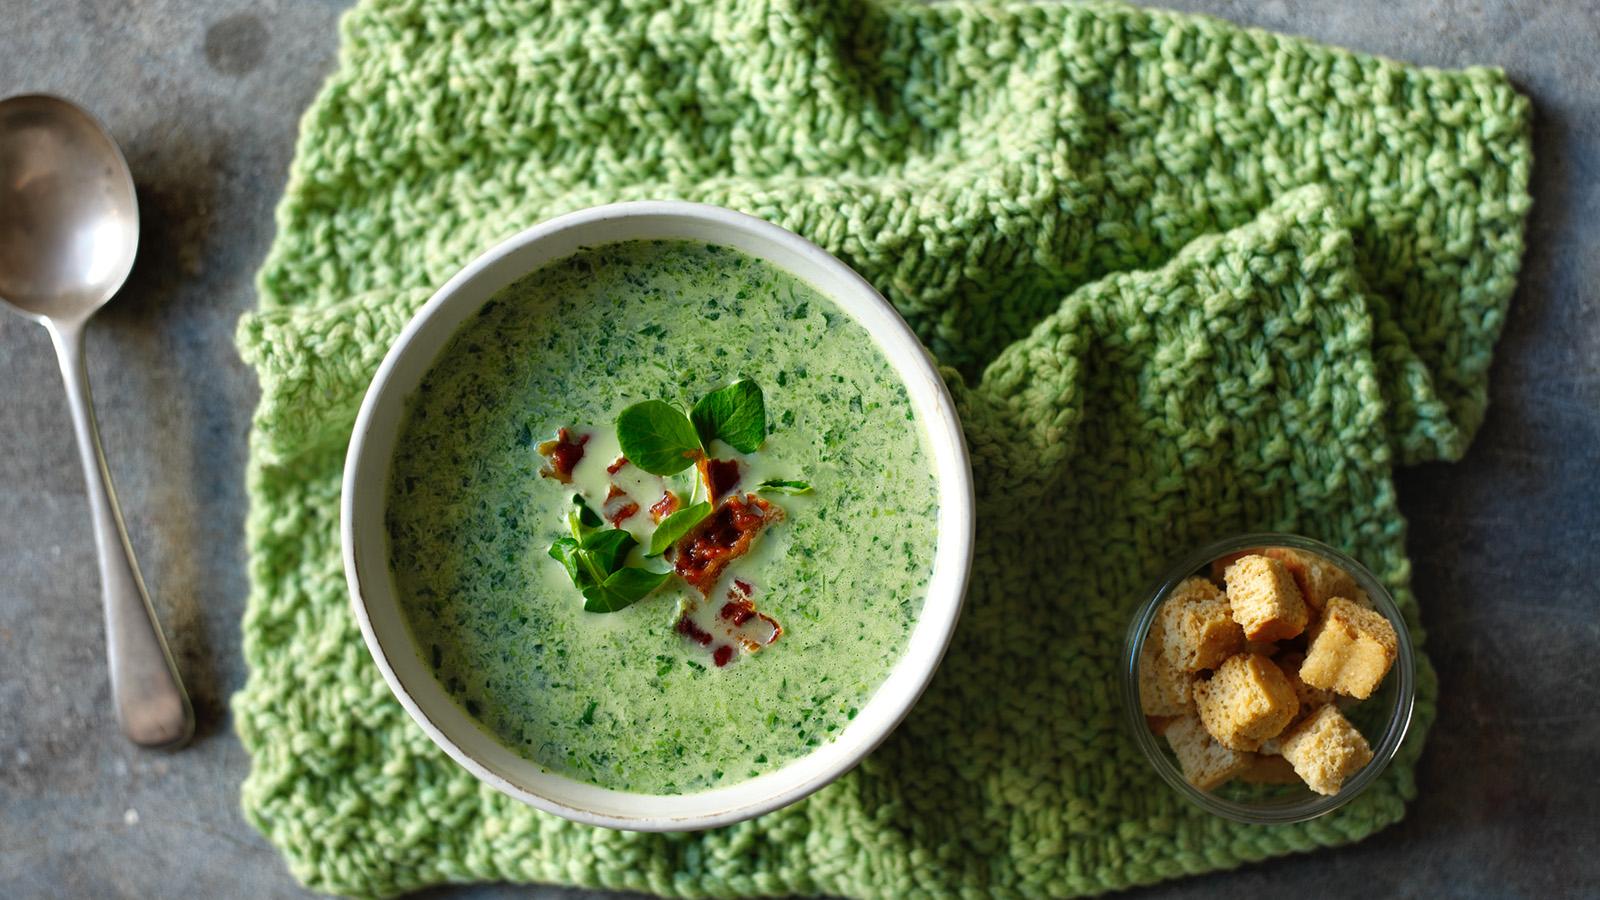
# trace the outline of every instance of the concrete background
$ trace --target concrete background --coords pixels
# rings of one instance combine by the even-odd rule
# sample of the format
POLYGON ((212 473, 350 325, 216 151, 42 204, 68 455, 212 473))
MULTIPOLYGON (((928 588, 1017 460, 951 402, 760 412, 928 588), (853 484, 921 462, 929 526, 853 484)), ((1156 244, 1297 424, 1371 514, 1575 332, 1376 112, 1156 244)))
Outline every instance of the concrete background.
MULTIPOLYGON (((135 547, 201 716, 193 747, 175 755, 137 751, 118 737, 108 702, 95 564, 82 484, 54 361, 43 331, 16 316, 0 316, 0 847, 0 896, 301 896, 279 859, 238 814, 236 790, 248 764, 232 731, 225 700, 244 680, 238 626, 246 591, 241 541, 246 430, 256 384, 231 347, 235 319, 255 302, 252 278, 273 234, 272 211, 282 188, 300 115, 334 60, 341 0, 0 0, 0 95, 41 89, 79 99, 99 115, 126 149, 140 192, 145 233, 132 281, 90 330, 91 367, 105 441, 135 547)), ((1524 276, 1496 362, 1490 419, 1465 462, 1405 471, 1400 490, 1443 699, 1420 773, 1421 795, 1404 823, 1359 846, 1268 863, 1139 892, 1151 896, 1356 896, 1374 894, 1534 897, 1600 895, 1600 603, 1590 565, 1600 560, 1600 140, 1600 3, 1595 0, 1362 0, 1344 3, 1180 0, 1172 5, 1429 65, 1501 64, 1533 99, 1537 111, 1535 201, 1524 276)), ((574 896, 578 892, 486 886, 470 896, 574 896)))

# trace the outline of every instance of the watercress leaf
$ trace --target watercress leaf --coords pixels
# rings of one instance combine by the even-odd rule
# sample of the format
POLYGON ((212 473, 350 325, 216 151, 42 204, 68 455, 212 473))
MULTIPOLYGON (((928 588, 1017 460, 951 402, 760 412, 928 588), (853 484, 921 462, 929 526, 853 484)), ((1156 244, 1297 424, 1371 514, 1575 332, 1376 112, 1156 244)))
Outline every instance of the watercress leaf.
POLYGON ((601 517, 587 503, 581 495, 573 494, 572 501, 578 511, 580 525, 592 528, 599 528, 603 523, 601 517))
POLYGON ((611 528, 590 533, 582 540, 582 550, 588 554, 599 570, 608 575, 615 572, 624 565, 628 553, 637 543, 634 537, 626 530, 611 528))
POLYGON ((603 613, 618 611, 642 599, 664 583, 671 576, 670 572, 653 572, 639 567, 624 567, 610 575, 603 583, 583 589, 586 611, 603 613))
POLYGON ((713 509, 709 502, 701 502, 674 512, 661 522, 652 536, 646 557, 655 557, 659 556, 708 516, 713 509))
POLYGON ((578 542, 574 538, 562 537, 553 542, 548 551, 549 555, 562 564, 575 586, 582 588, 589 580, 585 571, 580 563, 579 557, 582 551, 578 542))
POLYGON ((573 507, 568 510, 567 517, 568 528, 573 538, 581 543, 587 535, 603 525, 603 521, 587 504, 580 495, 573 495, 573 507))
POLYGON ((610 578, 606 578, 605 585, 607 590, 630 597, 636 601, 641 601, 659 586, 666 585, 668 578, 672 577, 672 572, 653 572, 647 569, 641 569, 634 564, 612 573, 610 578))
POLYGON ((795 495, 806 494, 812 492, 812 486, 808 482, 796 480, 770 479, 760 483, 757 487, 757 491, 795 495))
POLYGON ((763 394, 759 386, 752 380, 740 379, 701 398, 691 412, 691 418, 702 443, 708 447, 713 438, 718 438, 742 453, 755 453, 766 439, 767 425, 763 394))
POLYGON ((658 572, 643 568, 630 566, 619 570, 608 577, 604 586, 613 591, 632 596, 635 600, 641 599, 665 583, 673 573, 669 571, 658 572))
POLYGON ((663 401, 649 400, 626 408, 619 416, 617 423, 618 437, 623 455, 633 464, 649 473, 664 476, 675 474, 688 467, 702 450, 695 428, 679 409, 663 401))
POLYGON ((615 595, 606 589, 603 583, 586 587, 581 591, 584 598, 584 610, 593 613, 608 613, 617 611, 627 607, 633 602, 619 595, 615 595))

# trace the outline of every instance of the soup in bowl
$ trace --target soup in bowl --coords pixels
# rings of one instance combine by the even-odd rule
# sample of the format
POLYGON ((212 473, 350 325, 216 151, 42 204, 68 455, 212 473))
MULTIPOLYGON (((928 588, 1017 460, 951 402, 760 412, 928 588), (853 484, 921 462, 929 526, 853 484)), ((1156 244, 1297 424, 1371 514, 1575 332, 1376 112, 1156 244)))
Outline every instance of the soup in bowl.
POLYGON ((368 647, 395 696, 435 743, 482 780, 530 805, 586 823, 639 830, 690 830, 735 822, 798 800, 851 768, 901 721, 930 679, 957 621, 970 562, 973 529, 971 472, 952 401, 927 354, 888 302, 843 263, 788 231, 737 212, 689 203, 646 201, 579 211, 533 227, 489 251, 448 282, 410 322, 381 365, 359 413, 347 460, 342 508, 345 561, 356 615, 368 647))

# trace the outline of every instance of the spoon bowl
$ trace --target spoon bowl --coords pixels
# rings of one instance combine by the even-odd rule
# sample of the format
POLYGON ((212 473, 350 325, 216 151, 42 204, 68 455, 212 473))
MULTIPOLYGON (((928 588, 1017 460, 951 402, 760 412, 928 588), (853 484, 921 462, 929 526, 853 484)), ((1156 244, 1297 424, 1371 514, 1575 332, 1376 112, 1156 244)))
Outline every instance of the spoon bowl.
POLYGON ((137 199, 131 173, 117 145, 88 113, 66 100, 46 95, 23 95, 0 101, 0 245, 0 298, 31 317, 86 318, 111 298, 123 284, 133 264, 139 236, 137 199))
POLYGON ((125 735, 142 746, 174 747, 193 735, 193 710, 159 626, 128 539, 98 435, 84 355, 84 333, 87 320, 119 290, 131 270, 139 238, 137 201, 131 174, 116 143, 91 115, 68 101, 45 95, 23 95, 0 100, 0 300, 45 327, 57 352, 86 481, 96 543, 106 630, 108 671, 117 718, 125 735))

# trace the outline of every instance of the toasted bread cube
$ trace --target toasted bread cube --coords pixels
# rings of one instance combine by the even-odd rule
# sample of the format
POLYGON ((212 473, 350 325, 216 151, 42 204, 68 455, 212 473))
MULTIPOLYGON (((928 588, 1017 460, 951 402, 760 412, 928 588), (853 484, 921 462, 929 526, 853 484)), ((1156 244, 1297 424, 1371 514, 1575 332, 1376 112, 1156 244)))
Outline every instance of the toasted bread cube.
POLYGON ((1299 784, 1302 780, 1291 764, 1281 756, 1271 755, 1254 755, 1246 769, 1239 773, 1238 778, 1242 781, 1253 784, 1299 784))
POLYGON ((1244 635, 1231 613, 1227 598, 1217 587, 1204 578, 1191 577, 1180 583, 1165 601, 1153 627, 1162 630, 1163 651, 1175 665, 1190 673, 1213 668, 1243 647, 1244 635))
POLYGON ((1212 561, 1209 571, 1211 580, 1221 587, 1225 582, 1226 568, 1244 557, 1250 555, 1265 554, 1265 548, 1249 548, 1244 550, 1226 554, 1212 561))
POLYGON ((1275 663, 1259 654, 1242 653, 1228 658, 1209 680, 1195 682, 1193 693, 1199 717, 1206 728, 1221 744, 1234 750, 1256 751, 1264 741, 1280 734, 1298 712, 1298 703, 1292 685, 1275 663))
POLYGON ((1176 721, 1178 717, 1172 716, 1160 716, 1146 715, 1145 718, 1147 726, 1151 733, 1157 736, 1163 736, 1166 732, 1171 724, 1176 721))
POLYGON ((1354 598, 1358 592, 1365 596, 1352 576, 1342 568, 1322 556, 1307 551, 1285 547, 1273 547, 1261 551, 1261 555, 1277 560, 1285 566, 1301 592, 1302 598, 1313 610, 1320 611, 1332 597, 1354 598))
POLYGON ((1173 663, 1164 649, 1162 629, 1154 625, 1141 648, 1139 660, 1139 688, 1142 711, 1148 716, 1178 716, 1193 710, 1191 684, 1195 676, 1173 663))
POLYGON ((1315 628, 1298 676, 1309 686, 1329 690, 1360 699, 1368 699, 1382 681, 1396 658, 1398 645, 1396 631, 1384 616, 1344 598, 1331 598, 1315 628))
POLYGON ((1366 740, 1333 705, 1326 705, 1319 708, 1281 740, 1282 756, 1312 791, 1326 795, 1337 794, 1345 780, 1370 762, 1373 754, 1366 740))
POLYGON ((1216 741, 1195 716, 1189 714, 1170 723, 1164 735, 1177 758, 1185 779, 1198 789, 1210 790, 1228 781, 1251 764, 1252 755, 1227 748, 1216 741))
POLYGON ((1282 562, 1260 555, 1249 555, 1241 558, 1228 568, 1225 576, 1227 596, 1234 619, 1240 624, 1248 641, 1275 641, 1294 637, 1304 630, 1309 620, 1309 612, 1293 577, 1282 562))
POLYGON ((1287 677, 1295 693, 1300 709, 1290 726, 1307 716, 1317 708, 1336 701, 1337 695, 1332 691, 1313 687, 1305 683, 1300 676, 1300 670, 1304 662, 1303 653, 1287 652, 1276 658, 1275 662, 1287 677))

